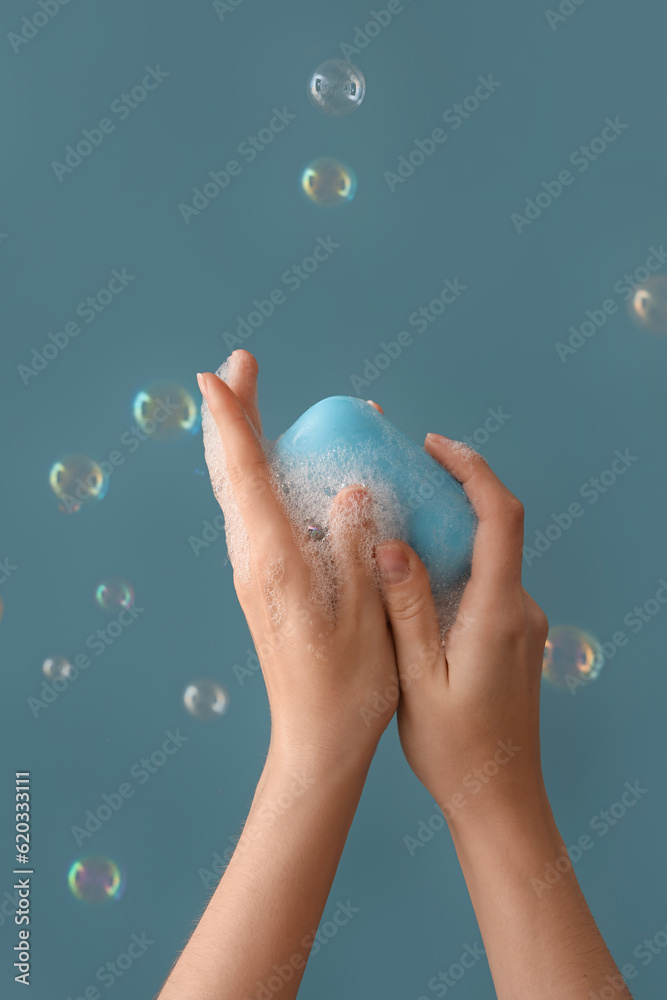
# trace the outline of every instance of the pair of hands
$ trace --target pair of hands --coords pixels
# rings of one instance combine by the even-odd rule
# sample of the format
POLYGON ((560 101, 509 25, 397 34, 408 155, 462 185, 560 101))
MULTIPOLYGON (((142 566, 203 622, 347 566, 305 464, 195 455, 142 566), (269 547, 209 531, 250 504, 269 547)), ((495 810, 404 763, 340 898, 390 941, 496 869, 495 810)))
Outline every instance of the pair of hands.
POLYGON ((272 728, 269 756, 284 766, 324 772, 333 767, 368 767, 379 740, 396 709, 401 743, 412 769, 443 809, 452 827, 477 822, 480 813, 512 817, 546 801, 539 754, 539 698, 542 658, 549 625, 543 612, 521 586, 523 508, 478 454, 439 435, 427 434, 424 449, 461 482, 479 518, 470 576, 444 649, 427 571, 417 554, 401 540, 381 544, 374 552, 381 582, 381 593, 363 555, 365 531, 372 518, 372 498, 359 486, 346 487, 334 500, 330 526, 339 584, 333 622, 325 618, 309 600, 310 573, 276 493, 261 443, 261 423, 257 400, 257 362, 247 351, 235 351, 231 358, 229 385, 210 373, 200 377, 200 386, 220 434, 234 496, 249 537, 250 579, 243 582, 235 572, 235 587, 259 655, 270 704, 272 728), (280 594, 284 612, 278 625, 270 605, 276 565, 281 565, 280 594), (335 533, 350 523, 345 507, 357 507, 354 531, 339 545, 335 533), (484 794, 466 794, 472 788, 484 794))

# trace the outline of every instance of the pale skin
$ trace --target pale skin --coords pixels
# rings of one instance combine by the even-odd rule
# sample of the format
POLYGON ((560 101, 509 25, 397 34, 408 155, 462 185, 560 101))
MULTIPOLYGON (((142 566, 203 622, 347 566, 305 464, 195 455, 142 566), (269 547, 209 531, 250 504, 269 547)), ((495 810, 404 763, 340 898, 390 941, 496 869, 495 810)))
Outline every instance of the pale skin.
POLYGON ((250 583, 234 582, 259 655, 271 710, 271 743, 243 833, 221 881, 160 994, 160 1000, 247 1000, 263 988, 281 1000, 295 998, 375 749, 396 708, 401 745, 414 772, 444 811, 477 917, 498 1000, 590 1000, 614 986, 617 1000, 631 1000, 569 865, 550 886, 542 881, 547 866, 567 856, 544 787, 539 751, 539 698, 542 657, 548 626, 545 615, 521 585, 523 509, 481 457, 439 435, 427 435, 424 448, 462 483, 479 517, 472 567, 455 623, 443 649, 427 571, 416 553, 402 541, 384 543, 374 552, 381 579, 380 590, 360 553, 363 534, 372 519, 372 500, 361 486, 350 486, 336 496, 330 526, 339 590, 333 621, 321 617, 309 600, 309 572, 275 492, 260 440, 256 360, 246 351, 235 351, 228 385, 208 372, 199 381, 218 428, 238 505, 250 538, 250 583), (283 560, 284 621, 275 625, 267 608, 266 583, 275 560, 283 560), (351 506, 363 512, 351 540, 336 546, 337 531, 351 506), (481 778, 477 792, 469 782, 475 771, 481 778))

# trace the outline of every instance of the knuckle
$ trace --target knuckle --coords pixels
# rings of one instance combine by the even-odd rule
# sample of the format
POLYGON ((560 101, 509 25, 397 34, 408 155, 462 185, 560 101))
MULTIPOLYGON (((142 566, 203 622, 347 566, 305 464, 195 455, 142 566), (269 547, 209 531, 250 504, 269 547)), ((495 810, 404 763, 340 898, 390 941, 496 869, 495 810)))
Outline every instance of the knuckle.
POLYGON ((404 623, 412 622, 419 619, 424 614, 426 607, 425 595, 422 590, 409 589, 397 595, 393 595, 389 605, 390 609, 390 614, 393 621, 404 623))

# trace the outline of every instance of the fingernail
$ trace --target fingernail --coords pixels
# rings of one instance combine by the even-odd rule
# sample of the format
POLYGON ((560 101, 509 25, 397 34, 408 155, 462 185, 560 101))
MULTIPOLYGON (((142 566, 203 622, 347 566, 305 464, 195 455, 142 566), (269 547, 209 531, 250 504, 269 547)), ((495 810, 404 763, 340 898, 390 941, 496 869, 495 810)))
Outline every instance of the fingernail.
POLYGON ((371 501, 370 495, 363 486, 347 486, 339 493, 339 502, 345 507, 351 508, 356 507, 365 507, 370 505, 371 501))
POLYGON ((205 376, 201 373, 197 373, 197 380, 201 393, 203 397, 208 404, 207 385, 205 376))
POLYGON ((407 557, 403 549, 397 546, 390 545, 388 546, 381 546, 376 549, 376 560, 386 583, 392 584, 400 582, 406 579, 409 574, 409 565, 407 557))
POLYGON ((449 444, 453 443, 453 439, 447 437, 443 435, 431 432, 426 435, 426 440, 430 440, 434 443, 440 443, 449 444))

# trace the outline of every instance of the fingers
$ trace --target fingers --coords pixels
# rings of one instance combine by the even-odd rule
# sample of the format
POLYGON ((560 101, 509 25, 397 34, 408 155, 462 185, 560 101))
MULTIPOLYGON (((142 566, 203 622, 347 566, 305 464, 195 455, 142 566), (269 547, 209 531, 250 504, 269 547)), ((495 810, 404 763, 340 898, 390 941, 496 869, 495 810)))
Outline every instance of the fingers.
POLYGON ((366 487, 354 484, 343 489, 335 497, 331 509, 329 527, 329 542, 339 583, 338 618, 353 617, 358 618, 358 613, 370 599, 380 607, 382 607, 374 580, 373 546, 375 524, 373 514, 373 500, 366 487))
POLYGON ((290 555, 302 562, 289 523, 274 491, 273 480, 260 440, 243 407, 230 387, 215 374, 203 373, 201 387, 218 430, 222 444, 231 487, 241 515, 251 539, 251 549, 257 552, 265 552, 268 558, 279 558, 290 555))
POLYGON ((435 434, 428 434, 425 441, 425 450, 460 481, 475 510, 479 521, 473 551, 471 583, 475 588, 483 588, 490 599, 497 598, 508 585, 520 585, 523 547, 523 506, 501 482, 482 457, 463 444, 435 434))
POLYGON ((380 574, 384 599, 393 634, 397 665, 403 688, 408 686, 408 681, 417 683, 422 679, 430 677, 437 671, 446 682, 447 666, 440 640, 439 626, 428 573, 421 559, 405 542, 391 541, 377 547, 375 555, 380 574))
POLYGON ((261 436, 262 432, 261 418, 258 406, 257 395, 257 382, 258 364, 252 353, 238 348, 230 355, 230 371, 228 384, 241 404, 257 433, 261 436))
POLYGON ((380 414, 384 415, 384 411, 380 405, 371 400, 367 400, 366 402, 370 405, 374 407, 380 414))

